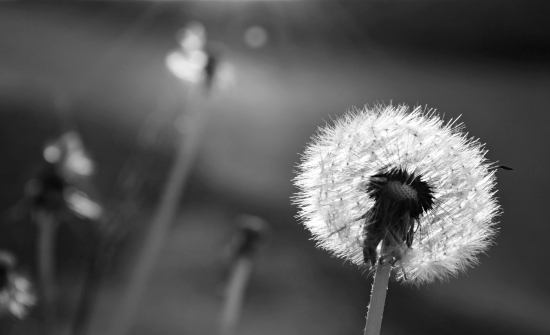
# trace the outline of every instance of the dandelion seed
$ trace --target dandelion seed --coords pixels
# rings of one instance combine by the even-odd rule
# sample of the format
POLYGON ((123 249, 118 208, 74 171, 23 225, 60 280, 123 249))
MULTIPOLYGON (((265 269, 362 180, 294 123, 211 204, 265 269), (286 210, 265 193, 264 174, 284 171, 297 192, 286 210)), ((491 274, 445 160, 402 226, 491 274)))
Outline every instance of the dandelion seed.
POLYGON ((477 140, 468 138, 462 131, 464 126, 453 121, 446 123, 432 111, 423 111, 419 107, 410 112, 406 106, 395 107, 390 105, 361 110, 355 110, 335 122, 335 125, 322 128, 305 151, 295 182, 300 191, 293 200, 300 208, 300 218, 311 231, 320 246, 359 265, 375 266, 378 259, 392 262, 398 278, 403 281, 418 284, 449 277, 476 263, 477 255, 490 245, 496 231, 494 218, 500 211, 494 195, 495 169, 484 157, 486 152, 477 140))

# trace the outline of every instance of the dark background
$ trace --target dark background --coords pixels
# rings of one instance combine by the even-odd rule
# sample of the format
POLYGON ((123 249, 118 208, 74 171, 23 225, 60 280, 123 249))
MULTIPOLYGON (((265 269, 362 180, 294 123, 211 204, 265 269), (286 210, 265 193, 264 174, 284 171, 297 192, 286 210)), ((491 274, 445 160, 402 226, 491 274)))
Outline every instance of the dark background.
MULTIPOLYGON (((498 196, 503 209, 496 244, 481 259, 481 264, 450 281, 416 287, 390 282, 381 334, 550 334, 550 294, 548 256, 548 148, 550 116, 550 5, 547 1, 510 1, 237 2, 159 2, 3 3, 0 7, 0 204, 3 215, 0 243, 17 253, 21 264, 34 274, 34 225, 10 214, 23 196, 24 184, 41 165, 43 143, 59 135, 68 118, 75 124, 99 169, 94 181, 102 202, 113 212, 127 209, 116 206, 126 196, 120 184, 121 170, 134 154, 150 162, 139 167, 147 187, 139 193, 140 209, 128 218, 135 221, 134 237, 119 252, 96 311, 92 329, 99 335, 110 325, 122 285, 128 280, 125 267, 155 205, 174 153, 175 139, 174 118, 186 109, 185 87, 164 66, 165 55, 177 46, 175 33, 192 19, 202 22, 224 61, 233 66, 235 76, 232 86, 215 90, 206 106, 210 114, 197 161, 186 190, 177 222, 173 225, 131 334, 215 334, 222 300, 219 294, 225 269, 219 258, 235 230, 235 217, 242 212, 261 216, 272 224, 269 240, 259 254, 245 303, 241 334, 362 334, 371 281, 361 270, 314 247, 314 242, 294 217, 296 210, 289 199, 295 190, 291 181, 300 154, 317 127, 351 107, 378 102, 427 106, 438 110, 447 119, 461 117, 469 133, 487 144, 489 160, 514 167, 514 171, 498 171, 498 196), (140 131, 153 120, 159 121, 157 146, 143 151, 136 142, 140 131), (269 37, 266 45, 255 50, 243 42, 244 31, 254 25, 264 27, 269 37)), ((60 318, 68 324, 81 283, 86 241, 78 240, 70 229, 61 229, 59 250, 60 318)), ((32 334, 40 327, 36 314, 14 329, 15 333, 32 334)))

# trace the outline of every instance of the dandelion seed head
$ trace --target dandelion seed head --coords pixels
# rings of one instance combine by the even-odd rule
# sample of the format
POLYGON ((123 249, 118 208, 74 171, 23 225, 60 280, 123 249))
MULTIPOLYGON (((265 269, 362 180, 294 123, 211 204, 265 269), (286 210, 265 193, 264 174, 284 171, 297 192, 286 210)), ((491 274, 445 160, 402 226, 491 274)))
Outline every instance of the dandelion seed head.
POLYGON ((493 240, 496 230, 494 218, 500 210, 495 197, 495 170, 485 157, 486 151, 478 140, 467 137, 461 124, 451 121, 446 123, 433 111, 419 108, 409 111, 407 106, 379 106, 369 109, 353 110, 329 125, 320 129, 304 152, 295 183, 300 190, 292 200, 300 207, 299 217, 318 242, 318 246, 359 265, 384 257, 393 259, 397 276, 401 281, 418 284, 456 275, 470 265, 477 263, 477 255, 486 250, 493 240), (385 247, 382 251, 377 244, 383 240, 385 247))

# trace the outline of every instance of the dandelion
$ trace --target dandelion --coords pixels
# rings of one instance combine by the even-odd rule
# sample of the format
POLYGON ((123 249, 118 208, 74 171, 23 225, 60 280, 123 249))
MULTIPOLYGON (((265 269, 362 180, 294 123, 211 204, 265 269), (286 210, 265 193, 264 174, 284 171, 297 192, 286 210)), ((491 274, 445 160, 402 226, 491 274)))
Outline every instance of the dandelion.
POLYGON ((175 75, 185 81, 191 83, 198 83, 204 80, 205 72, 205 68, 208 62, 208 55, 205 51, 206 43, 206 31, 203 25, 198 22, 190 22, 185 28, 181 30, 179 40, 180 48, 169 53, 166 59, 166 65, 171 71, 175 75))
POLYGON ((194 21, 189 23, 182 29, 178 32, 177 36, 180 47, 168 53, 165 60, 166 67, 170 70, 170 72, 183 81, 190 84, 203 84, 196 87, 203 86, 207 92, 212 88, 217 88, 223 90, 231 86, 234 82, 234 67, 228 63, 221 61, 221 51, 224 49, 220 43, 213 43, 208 41, 205 27, 199 22, 194 21))
POLYGON ((27 315, 30 309, 36 304, 37 300, 32 283, 26 276, 15 271, 14 268, 16 263, 15 258, 12 254, 6 251, 0 251, 0 315, 12 315, 19 319, 24 319, 27 315))
POLYGON ((68 179, 75 179, 90 176, 94 173, 95 167, 94 163, 90 158, 84 147, 81 137, 76 131, 68 131, 54 141, 47 144, 43 153, 44 159, 51 164, 57 164, 62 174, 68 179))
POLYGON ((232 262, 231 266, 229 279, 224 293, 225 299, 220 321, 220 335, 230 335, 237 334, 239 320, 245 295, 245 291, 253 268, 253 259, 260 245, 266 237, 269 225, 266 221, 259 217, 251 215, 242 215, 237 218, 239 222, 239 232, 235 235, 231 244, 228 248, 229 256, 232 262))
MULTIPOLYGON (((375 284, 380 277, 384 299, 390 270, 394 270, 398 280, 416 285, 454 276, 472 264, 477 263, 477 255, 490 245, 496 232, 494 217, 500 212, 495 196, 495 167, 484 158, 486 151, 478 140, 469 138, 463 131, 464 126, 455 120, 445 123, 433 110, 425 111, 418 107, 409 113, 407 106, 393 106, 389 105, 352 111, 332 125, 322 128, 304 153, 295 182, 300 191, 293 200, 300 208, 299 217, 318 242, 319 246, 354 263, 376 271, 375 284)), ((369 315, 377 298, 373 289, 369 315)))
POLYGON ((36 252, 37 252, 39 285, 42 302, 45 333, 50 334, 56 334, 56 310, 57 290, 55 280, 55 251, 57 231, 61 223, 65 221, 70 222, 75 216, 91 220, 100 220, 104 209, 87 194, 82 188, 91 188, 90 178, 94 171, 94 163, 89 157, 77 132, 70 131, 63 134, 55 140, 48 143, 45 147, 43 153, 45 164, 35 177, 26 184, 26 195, 31 206, 31 214, 38 227, 36 252))

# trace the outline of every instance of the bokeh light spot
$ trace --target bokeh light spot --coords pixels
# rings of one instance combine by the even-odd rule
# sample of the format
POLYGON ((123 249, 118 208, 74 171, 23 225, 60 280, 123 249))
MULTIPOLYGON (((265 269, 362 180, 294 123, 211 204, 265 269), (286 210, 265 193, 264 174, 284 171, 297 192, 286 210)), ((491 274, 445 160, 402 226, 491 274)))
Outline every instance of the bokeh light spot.
POLYGON ((57 146, 53 145, 48 145, 44 150, 44 159, 50 163, 56 163, 61 157, 61 151, 57 146))
POLYGON ((261 48, 267 43, 268 39, 268 35, 267 31, 263 28, 259 26, 251 26, 245 31, 244 36, 244 41, 247 46, 251 48, 261 48))

